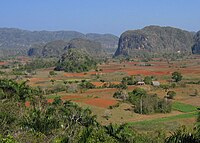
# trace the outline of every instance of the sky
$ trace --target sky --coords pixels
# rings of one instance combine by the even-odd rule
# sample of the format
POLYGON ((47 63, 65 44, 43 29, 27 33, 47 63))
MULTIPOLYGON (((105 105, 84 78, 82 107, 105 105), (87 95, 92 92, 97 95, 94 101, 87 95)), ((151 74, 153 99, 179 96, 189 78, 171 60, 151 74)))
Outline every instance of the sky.
POLYGON ((0 27, 17 28, 28 30, 47 30, 54 31, 63 30, 78 31, 84 33, 111 33, 119 36, 123 31, 129 30, 140 29, 146 26, 151 25, 170 26, 179 28, 190 31, 200 31, 200 0, 0 0, 0 27))

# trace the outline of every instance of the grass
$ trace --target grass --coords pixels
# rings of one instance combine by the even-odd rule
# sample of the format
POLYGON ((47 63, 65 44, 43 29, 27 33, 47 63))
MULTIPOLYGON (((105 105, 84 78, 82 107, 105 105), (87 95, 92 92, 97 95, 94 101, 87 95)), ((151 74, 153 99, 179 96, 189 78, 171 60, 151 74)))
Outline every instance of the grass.
POLYGON ((129 122, 129 126, 133 127, 139 131, 149 131, 158 130, 173 131, 175 130, 183 124, 185 125, 186 123, 188 127, 193 127, 193 122, 187 123, 187 122, 185 123, 185 121, 193 118, 196 118, 198 113, 196 112, 191 112, 193 113, 189 113, 181 114, 177 115, 168 117, 154 119, 141 121, 130 123, 129 122))
POLYGON ((190 112, 197 111, 197 107, 196 107, 192 105, 179 102, 174 102, 172 105, 172 109, 174 110, 178 110, 178 111, 186 113, 190 112))
POLYGON ((192 118, 197 116, 197 112, 191 112, 193 113, 189 113, 177 115, 168 117, 161 118, 149 120, 141 121, 130 123, 130 125, 143 125, 145 126, 151 124, 151 125, 156 124, 162 122, 166 122, 175 120, 180 119, 192 118))
MULTIPOLYGON (((68 96, 70 97, 72 95, 64 95, 57 93, 59 94, 54 93, 56 94, 51 94, 44 96, 48 99, 55 99, 56 97, 60 97, 60 98, 68 96)), ((94 98, 91 96, 92 97, 88 96, 90 97, 86 96, 88 97, 82 96, 84 97, 77 98, 73 98, 69 99, 71 98, 65 100, 74 100, 72 101, 85 99, 94 98)))
POLYGON ((56 94, 52 94, 50 95, 49 95, 44 96, 48 99, 53 99, 57 97, 61 97, 61 96, 56 94))

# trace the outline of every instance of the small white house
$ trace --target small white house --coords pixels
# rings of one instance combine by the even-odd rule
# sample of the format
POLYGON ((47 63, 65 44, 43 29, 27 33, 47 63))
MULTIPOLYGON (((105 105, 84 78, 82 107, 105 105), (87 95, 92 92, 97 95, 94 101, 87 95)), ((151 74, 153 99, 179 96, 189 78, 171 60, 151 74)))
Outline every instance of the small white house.
POLYGON ((137 85, 145 85, 145 82, 140 82, 142 81, 138 82, 137 81, 137 85))
POLYGON ((152 81, 152 85, 155 86, 160 86, 160 82, 158 81, 152 81))

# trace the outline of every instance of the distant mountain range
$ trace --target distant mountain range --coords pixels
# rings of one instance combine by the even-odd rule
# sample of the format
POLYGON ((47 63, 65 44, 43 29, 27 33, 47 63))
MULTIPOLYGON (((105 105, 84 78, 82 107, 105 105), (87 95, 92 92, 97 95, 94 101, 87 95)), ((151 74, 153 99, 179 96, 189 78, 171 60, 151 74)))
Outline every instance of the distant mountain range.
POLYGON ((116 50, 119 38, 117 36, 110 34, 98 34, 94 33, 86 34, 86 35, 82 33, 74 31, 31 31, 18 29, 12 28, 0 28, 0 47, 1 53, 3 52, 7 54, 16 55, 25 54, 28 50, 30 48, 36 47, 36 45, 40 47, 47 44, 49 42, 61 40, 68 42, 73 39, 79 38, 83 39, 87 39, 93 41, 98 42, 103 46, 101 47, 107 49, 108 52, 112 53, 116 50))
POLYGON ((94 33, 84 34, 79 32, 73 31, 30 31, 18 29, 10 28, 0 28, 0 57, 6 56, 21 55, 26 55, 40 57, 60 57, 67 49, 71 48, 75 48, 80 49, 89 54, 93 57, 99 56, 100 57, 105 57, 105 55, 110 55, 114 54, 115 57, 120 56, 129 56, 131 57, 138 56, 142 53, 155 53, 159 54, 168 53, 187 53, 200 54, 200 31, 196 33, 183 30, 176 28, 171 27, 149 26, 145 27, 145 28, 137 30, 129 30, 125 32, 118 38, 117 36, 110 34, 100 34, 94 33))
POLYGON ((72 40, 68 42, 61 40, 60 40, 49 42, 46 44, 38 44, 29 49, 28 54, 28 56, 39 57, 61 57, 64 53, 68 51, 68 49, 76 49, 83 52, 88 54, 89 55, 94 58, 99 58, 104 57, 108 54, 102 46, 100 42, 96 42, 91 40, 86 39, 76 38, 77 39, 72 39, 72 40))

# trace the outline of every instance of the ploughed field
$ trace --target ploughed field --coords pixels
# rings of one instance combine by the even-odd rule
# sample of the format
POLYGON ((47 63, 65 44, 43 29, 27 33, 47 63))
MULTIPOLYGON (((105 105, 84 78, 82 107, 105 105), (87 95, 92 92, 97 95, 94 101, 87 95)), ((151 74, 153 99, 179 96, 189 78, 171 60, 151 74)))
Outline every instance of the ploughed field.
MULTIPOLYGON (((200 106, 200 84, 184 84, 173 89, 177 94, 173 100, 173 112, 165 114, 158 113, 160 114, 141 115, 133 112, 131 104, 127 102, 123 102, 120 100, 113 98, 113 94, 118 90, 115 88, 102 88, 103 84, 106 83, 119 84, 123 77, 132 75, 153 76, 162 84, 167 84, 171 82, 171 74, 176 71, 180 72, 183 76, 182 82, 200 81, 200 58, 195 59, 191 59, 175 61, 170 61, 168 62, 163 60, 157 59, 147 62, 141 62, 140 60, 130 61, 125 61, 121 62, 116 60, 111 60, 107 63, 98 65, 98 71, 93 70, 88 72, 80 73, 68 73, 61 71, 55 73, 57 74, 50 77, 49 72, 53 70, 53 68, 43 69, 37 70, 35 75, 32 75, 28 77, 23 76, 22 79, 27 80, 29 85, 34 87, 39 86, 44 90, 48 88, 53 89, 60 86, 65 86, 63 81, 78 81, 85 80, 89 81, 94 84, 96 88, 87 90, 68 93, 65 91, 44 95, 48 98, 48 102, 52 102, 55 97, 60 96, 64 100, 69 100, 82 106, 86 108, 90 108, 97 117, 98 121, 103 124, 116 123, 129 123, 139 130, 151 130, 157 128, 161 128, 169 130, 172 130, 181 125, 186 124, 192 126, 195 121, 196 113, 196 107, 200 106), (195 92, 199 92, 199 96, 192 96, 195 92), (105 116, 109 116, 109 118, 105 118, 105 116)), ((151 85, 132 85, 127 87, 129 92, 138 87, 144 88, 150 93, 155 93, 162 98, 166 95, 166 91, 161 88, 156 88, 151 85)), ((0 65, 5 65, 7 62, 0 62, 0 65)), ((26 104, 28 105, 28 101, 26 104)))

